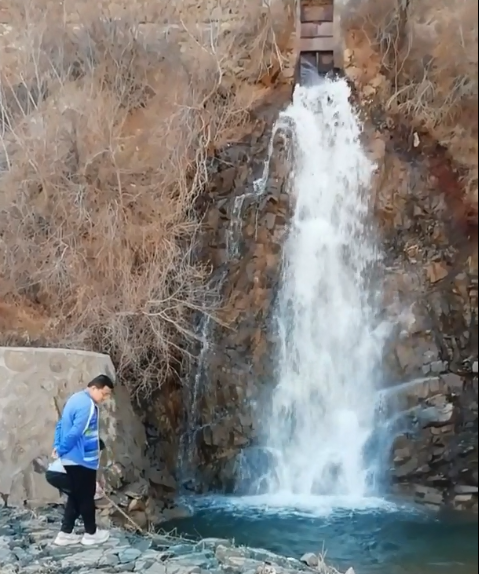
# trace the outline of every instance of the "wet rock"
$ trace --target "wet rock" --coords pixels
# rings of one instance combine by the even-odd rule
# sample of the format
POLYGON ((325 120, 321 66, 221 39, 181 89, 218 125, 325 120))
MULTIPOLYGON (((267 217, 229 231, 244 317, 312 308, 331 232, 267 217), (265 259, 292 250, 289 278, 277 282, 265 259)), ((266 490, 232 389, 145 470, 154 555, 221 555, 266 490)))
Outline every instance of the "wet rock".
POLYGON ((454 373, 448 373, 441 376, 441 378, 451 392, 458 392, 462 391, 464 385, 464 381, 462 377, 454 373))
POLYGON ((175 504, 175 505, 169 508, 165 508, 162 512, 162 521, 169 521, 184 518, 191 516, 191 509, 185 506, 175 504))
POLYGON ((454 488, 454 492, 460 495, 477 495, 479 491, 478 486, 462 485, 456 485, 454 488))
POLYGON ((307 553, 301 557, 301 562, 305 564, 310 567, 315 568, 319 565, 319 559, 317 555, 313 553, 307 553))
POLYGON ((419 467, 417 458, 413 456, 413 458, 404 464, 397 466, 394 471, 395 476, 400 479, 403 479, 407 477, 416 473, 419 467))
POLYGON ((414 481, 414 492, 416 501, 432 506, 446 504, 455 508, 476 511, 478 498, 477 485, 477 387, 471 385, 462 377, 453 373, 447 373, 426 383, 422 388, 428 392, 410 393, 408 407, 413 407, 416 414, 416 431, 406 437, 402 436, 395 440, 393 451, 394 477, 404 488, 410 482, 414 481), (421 485, 425 490, 417 489, 421 485))
POLYGON ((450 422, 453 416, 454 410, 454 406, 450 403, 446 403, 442 406, 430 406, 420 410, 418 416, 420 423, 423 427, 434 426, 439 426, 444 425, 450 422))
POLYGON ((439 506, 443 504, 444 500, 444 492, 436 488, 419 485, 415 485, 415 492, 418 500, 426 504, 431 505, 435 505, 439 506))
POLYGON ((146 474, 147 478, 154 484, 163 487, 168 490, 175 491, 177 488, 177 482, 171 474, 166 470, 168 469, 149 468, 146 474))

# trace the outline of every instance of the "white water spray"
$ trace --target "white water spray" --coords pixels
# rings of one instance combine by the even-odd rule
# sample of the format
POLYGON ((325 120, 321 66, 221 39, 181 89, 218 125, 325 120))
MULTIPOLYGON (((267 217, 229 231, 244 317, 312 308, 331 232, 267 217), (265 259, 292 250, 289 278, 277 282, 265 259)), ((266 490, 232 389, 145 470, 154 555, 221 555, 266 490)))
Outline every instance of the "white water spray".
POLYGON ((380 258, 369 228, 369 184, 374 167, 367 158, 359 140, 360 126, 349 101, 350 91, 346 82, 323 80, 320 85, 296 88, 292 103, 279 120, 291 130, 294 162, 291 184, 294 213, 289 236, 285 246, 283 275, 277 314, 279 336, 278 381, 272 399, 272 412, 268 422, 266 445, 275 458, 268 476, 269 492, 299 495, 334 495, 361 497, 368 493, 368 466, 365 455, 365 447, 373 431, 382 351, 386 334, 377 324, 378 297, 372 285, 371 276, 380 258))

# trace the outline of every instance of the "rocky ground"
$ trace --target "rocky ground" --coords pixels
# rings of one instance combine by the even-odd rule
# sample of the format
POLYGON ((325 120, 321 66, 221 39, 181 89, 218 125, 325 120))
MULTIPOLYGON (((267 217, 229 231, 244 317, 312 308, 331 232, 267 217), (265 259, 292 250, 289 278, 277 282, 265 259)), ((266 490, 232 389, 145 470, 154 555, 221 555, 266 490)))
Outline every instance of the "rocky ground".
POLYGON ((265 550, 235 547, 229 540, 205 539, 199 542, 186 541, 166 535, 154 535, 142 536, 122 530, 112 530, 110 540, 104 545, 94 548, 77 547, 61 548, 53 546, 52 541, 58 531, 61 513, 59 509, 50 507, 34 513, 30 510, 6 508, 0 509, 0 574, 97 574, 137 572, 144 574, 219 574, 224 572, 243 574, 292 574, 298 572, 313 572, 325 574, 337 574, 312 553, 303 558, 304 563, 296 560, 275 555, 265 550))

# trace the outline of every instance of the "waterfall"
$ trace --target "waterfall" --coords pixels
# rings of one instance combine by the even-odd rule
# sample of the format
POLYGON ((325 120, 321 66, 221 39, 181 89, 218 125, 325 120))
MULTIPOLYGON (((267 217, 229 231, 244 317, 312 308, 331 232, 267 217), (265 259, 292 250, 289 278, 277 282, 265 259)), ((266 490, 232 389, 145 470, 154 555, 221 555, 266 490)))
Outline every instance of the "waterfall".
POLYGON ((292 104, 280 115, 280 123, 291 135, 293 162, 290 190, 294 213, 284 251, 280 291, 276 311, 277 339, 276 385, 271 398, 271 411, 265 422, 265 447, 270 454, 266 488, 270 494, 365 496, 370 492, 370 470, 374 465, 367 456, 375 426, 378 385, 381 381, 381 362, 386 333, 379 321, 380 295, 373 278, 381 258, 370 223, 370 179, 374 169, 360 143, 361 126, 349 101, 350 91, 346 82, 323 79, 317 85, 296 87, 292 104))

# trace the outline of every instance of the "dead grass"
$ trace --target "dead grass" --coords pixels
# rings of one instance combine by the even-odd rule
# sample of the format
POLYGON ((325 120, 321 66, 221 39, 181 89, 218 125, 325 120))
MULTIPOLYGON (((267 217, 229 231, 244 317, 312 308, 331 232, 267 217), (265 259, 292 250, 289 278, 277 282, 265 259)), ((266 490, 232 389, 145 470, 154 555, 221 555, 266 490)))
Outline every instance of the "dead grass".
POLYGON ((8 14, 9 28, 0 39, 0 301, 28 301, 49 318, 41 340, 46 344, 91 349, 109 353, 132 391, 149 392, 177 373, 187 342, 193 335, 190 325, 191 313, 199 309, 213 313, 216 297, 206 287, 209 269, 195 260, 195 250, 202 218, 195 208, 195 201, 208 185, 210 157, 218 147, 234 140, 235 134, 246 122, 256 94, 252 85, 282 65, 282 31, 287 30, 287 9, 277 14, 252 3, 231 0, 226 7, 242 16, 222 24, 226 3, 215 2, 217 19, 204 25, 187 0, 173 3, 163 0, 138 7, 138 3, 123 2, 121 19, 107 18, 100 3, 57 3, 39 0, 5 0, 0 3, 0 14, 8 14))
POLYGON ((410 122, 414 129, 427 132, 441 145, 448 149, 457 165, 464 168, 464 187, 468 200, 477 207, 478 153, 478 9, 477 0, 397 0, 367 1, 351 0, 344 22, 345 27, 365 34, 374 52, 379 56, 383 72, 389 80, 389 91, 387 105, 389 111, 410 122))

